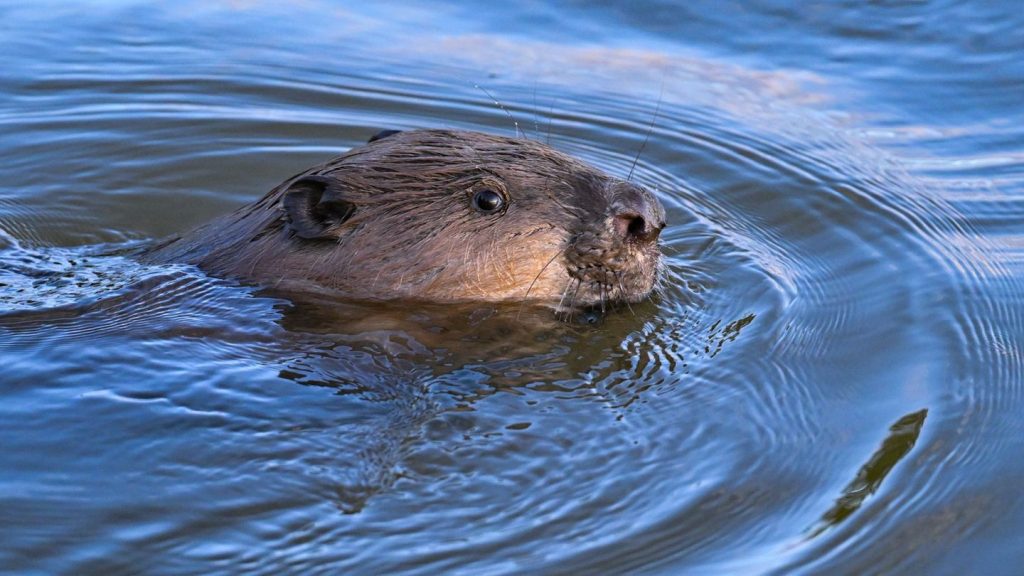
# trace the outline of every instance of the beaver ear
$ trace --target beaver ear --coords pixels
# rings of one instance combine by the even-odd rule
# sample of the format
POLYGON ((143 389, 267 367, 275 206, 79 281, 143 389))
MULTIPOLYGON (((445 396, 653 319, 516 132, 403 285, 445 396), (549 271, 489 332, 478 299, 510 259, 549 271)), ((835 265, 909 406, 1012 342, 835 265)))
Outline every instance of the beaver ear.
POLYGON ((338 226, 347 220, 355 211, 355 205, 344 199, 344 187, 338 180, 319 176, 307 176, 292 183, 284 193, 282 201, 290 229, 299 237, 312 240, 336 240, 339 235, 338 226))
POLYGON ((374 135, 368 139, 367 143, 371 143, 376 141, 402 132, 399 130, 390 130, 383 130, 374 135))

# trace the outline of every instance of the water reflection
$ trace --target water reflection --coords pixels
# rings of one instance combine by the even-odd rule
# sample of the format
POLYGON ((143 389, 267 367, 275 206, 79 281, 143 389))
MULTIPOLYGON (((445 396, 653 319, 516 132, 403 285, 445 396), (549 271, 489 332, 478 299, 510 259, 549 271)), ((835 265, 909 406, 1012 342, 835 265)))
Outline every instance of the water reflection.
POLYGON ((1021 156, 1020 80, 1019 13, 999 5, 816 6, 803 12, 769 3, 703 8, 530 6, 418 9, 208 5, 144 10, 129 2, 87 7, 8 7, 0 139, 6 158, 0 169, 0 396, 0 538, 0 564, 15 572, 128 572, 157 564, 178 572, 257 570, 391 573, 652 572, 1004 571, 1018 560, 1022 377, 1021 156), (509 133, 526 132, 624 177, 642 146, 633 179, 657 191, 669 212, 663 289, 658 299, 587 323, 559 323, 543 310, 494 307, 373 306, 267 292, 183 267, 147 268, 130 259, 131 246, 196 225, 258 196, 286 175, 336 154, 383 128, 446 127, 509 133), (504 105, 514 121, 473 86, 480 83, 504 105), (664 97, 647 145, 643 147, 663 83, 664 97), (428 29, 460 30, 439 40, 428 29))
POLYGON ((838 525, 855 512, 878 490, 884 480, 893 469, 912 449, 917 441, 928 413, 927 408, 904 416, 890 427, 890 433, 879 448, 860 469, 853 481, 843 489, 841 497, 835 501, 835 505, 824 514, 817 525, 809 531, 808 539, 814 538, 833 527, 838 525))

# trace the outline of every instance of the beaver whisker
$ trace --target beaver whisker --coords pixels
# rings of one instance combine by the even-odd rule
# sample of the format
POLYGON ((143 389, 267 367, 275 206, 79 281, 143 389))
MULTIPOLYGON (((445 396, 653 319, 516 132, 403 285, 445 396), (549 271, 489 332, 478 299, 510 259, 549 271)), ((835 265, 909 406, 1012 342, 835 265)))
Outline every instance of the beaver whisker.
POLYGON ((554 106, 557 101, 557 98, 553 98, 552 102, 549 108, 547 129, 546 134, 545 144, 550 145, 551 132, 551 128, 553 120, 553 110, 554 106))
POLYGON ((566 320, 568 320, 570 316, 570 313, 575 307, 576 300, 579 290, 583 283, 582 279, 577 279, 576 286, 569 304, 568 311, 566 313, 566 320))
POLYGON ((556 318, 559 311, 563 310, 563 305, 565 298, 568 294, 570 287, 571 289, 572 283, 570 282, 565 285, 565 286, 562 292, 560 300, 558 305, 556 309, 556 318))
POLYGON ((654 282, 652 286, 651 293, 647 295, 650 299, 655 293, 660 297, 664 297, 665 295, 667 279, 666 278, 666 267, 663 262, 659 260, 655 266, 655 275, 654 282))
POLYGON ((630 182, 636 165, 649 140, 659 113, 664 93, 664 82, 662 82, 658 101, 644 140, 634 159, 627 177, 627 182, 630 182))
MULTIPOLYGON (((556 252, 541 269, 531 282, 522 301, 516 318, 518 319, 528 298, 531 291, 540 277, 551 263, 559 256, 564 253, 561 251, 556 251, 556 252)), ((563 291, 562 299, 564 299, 565 292, 563 291)), ((561 299, 560 304, 561 306, 561 299)))
POLYGON ((535 140, 539 140, 540 132, 539 134, 538 112, 537 101, 536 97, 537 93, 538 79, 535 78, 532 92, 533 110, 533 117, 535 128, 535 140))
MULTIPOLYGON (((570 240, 569 244, 562 250, 555 253, 545 264, 531 282, 527 290, 523 300, 517 313, 517 319, 519 318, 526 300, 528 299, 530 293, 537 281, 551 263, 560 255, 564 255, 575 246, 579 239, 579 235, 574 235, 570 240)), ((558 309, 560 309, 570 285, 572 284, 567 284, 565 289, 563 289, 562 295, 559 301, 558 309)))
POLYGON ((572 304, 573 295, 571 295, 574 288, 578 290, 578 280, 575 282, 567 285, 565 294, 570 296, 570 300, 568 305, 561 307, 556 312, 556 318, 565 321, 569 320, 573 309, 572 304))
MULTIPOLYGON (((480 90, 497 105, 500 109, 504 111, 508 117, 513 123, 515 128, 516 138, 520 137, 520 129, 518 123, 504 105, 499 102, 490 92, 478 84, 474 84, 475 87, 480 90)), ((525 133, 523 133, 521 137, 526 138, 525 133)))
POLYGON ((634 317, 636 316, 635 312, 632 308, 628 298, 625 297, 627 293, 622 283, 621 273, 617 272, 613 272, 613 275, 616 280, 618 284, 620 293, 623 297, 622 299, 625 303, 630 312, 634 317))

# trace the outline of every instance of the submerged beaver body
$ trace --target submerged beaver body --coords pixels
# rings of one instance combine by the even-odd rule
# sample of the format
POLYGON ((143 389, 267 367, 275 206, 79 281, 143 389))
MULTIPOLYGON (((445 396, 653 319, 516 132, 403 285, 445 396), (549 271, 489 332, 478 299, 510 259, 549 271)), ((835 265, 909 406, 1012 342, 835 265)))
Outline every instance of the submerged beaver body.
POLYGON ((255 202, 153 249, 145 258, 154 261, 183 261, 193 263, 213 274, 240 278, 282 288, 330 290, 351 298, 376 300, 415 299, 445 302, 481 300, 541 301, 565 308, 642 300, 652 292, 659 268, 658 234, 664 226, 664 210, 656 198, 643 188, 609 176, 580 161, 534 141, 448 130, 420 130, 385 134, 326 163, 292 177, 255 202))

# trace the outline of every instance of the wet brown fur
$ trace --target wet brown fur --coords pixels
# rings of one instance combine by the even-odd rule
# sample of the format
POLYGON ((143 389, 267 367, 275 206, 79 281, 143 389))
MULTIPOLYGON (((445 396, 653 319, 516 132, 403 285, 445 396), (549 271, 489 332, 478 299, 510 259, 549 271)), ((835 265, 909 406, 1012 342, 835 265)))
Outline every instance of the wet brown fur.
POLYGON ((622 214, 643 214, 655 240, 664 222, 664 210, 654 197, 640 187, 615 179, 576 159, 531 140, 447 130, 420 130, 395 133, 358 148, 288 179, 258 201, 159 246, 144 257, 152 261, 183 261, 193 263, 214 274, 247 279, 271 286, 335 291, 353 299, 419 299, 443 302, 481 300, 539 300, 566 307, 642 300, 650 294, 657 274, 659 251, 649 233, 642 242, 624 232, 622 214), (308 176, 326 177, 354 209, 348 218, 325 227, 322 239, 300 238, 282 200, 289 189, 308 176), (473 208, 473 193, 488 187, 505 197, 506 208, 492 215, 473 208))

